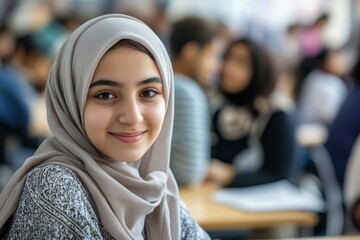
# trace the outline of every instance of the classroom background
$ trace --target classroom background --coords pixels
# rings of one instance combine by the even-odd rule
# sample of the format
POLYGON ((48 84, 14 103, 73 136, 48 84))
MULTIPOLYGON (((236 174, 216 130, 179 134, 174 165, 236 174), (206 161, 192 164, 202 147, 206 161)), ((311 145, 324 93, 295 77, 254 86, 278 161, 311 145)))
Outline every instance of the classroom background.
MULTIPOLYGON (((213 0, 88 0, 0 0, 0 7, 0 190, 16 170, 20 167, 27 157, 31 156, 44 138, 50 134, 47 124, 44 97, 47 75, 53 60, 67 36, 79 25, 90 18, 107 13, 122 13, 132 15, 147 23, 158 35, 168 49, 172 23, 188 16, 196 16, 214 22, 219 25, 224 46, 234 39, 245 37, 252 39, 268 49, 273 58, 277 74, 276 85, 273 96, 279 105, 290 112, 294 112, 296 127, 296 138, 299 146, 298 159, 299 172, 308 171, 314 173, 318 178, 321 198, 325 201, 327 211, 325 215, 319 215, 319 219, 305 235, 309 236, 340 235, 357 233, 351 226, 346 210, 346 168, 356 146, 356 140, 360 132, 360 117, 357 109, 359 105, 348 103, 360 94, 354 91, 357 82, 353 79, 360 76, 356 72, 360 50, 360 1, 356 0, 213 0), (323 175, 321 169, 328 169, 334 176, 323 175), (320 80, 310 80, 316 77, 315 70, 320 80), (308 161, 314 161, 314 164, 308 166, 308 161)), ((240 230, 230 235, 245 238, 253 236, 254 232, 240 230)), ((216 88, 218 78, 215 73, 209 87, 216 88)), ((350 177, 353 185, 359 184, 360 179, 350 177)), ((301 236, 301 233, 292 231, 290 236, 301 236)), ((265 232, 270 239, 273 233, 265 232)), ((184 194, 190 202, 191 195, 184 194)), ((213 236, 217 236, 218 232, 212 232, 213 236)))

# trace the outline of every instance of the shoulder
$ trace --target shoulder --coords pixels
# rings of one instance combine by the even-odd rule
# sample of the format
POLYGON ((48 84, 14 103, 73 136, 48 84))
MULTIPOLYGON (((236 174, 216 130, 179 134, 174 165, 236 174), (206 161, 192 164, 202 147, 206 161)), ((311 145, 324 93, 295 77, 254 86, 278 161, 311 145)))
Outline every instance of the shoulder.
POLYGON ((277 129, 291 128, 295 128, 294 117, 291 113, 278 109, 276 110, 275 110, 270 114, 269 119, 267 125, 267 127, 269 127, 277 129))
POLYGON ((274 110, 271 114, 270 118, 273 119, 278 119, 276 118, 284 119, 289 118, 290 114, 282 110, 278 109, 274 110))
POLYGON ((74 172, 68 168, 60 165, 48 164, 50 165, 46 165, 34 168, 29 174, 27 178, 27 179, 35 177, 41 177, 42 174, 48 174, 48 177, 58 177, 64 175, 69 177, 70 176, 73 178, 77 178, 74 172))
POLYGON ((175 85, 174 83, 175 91, 175 97, 178 98, 183 96, 190 97, 194 97, 205 96, 205 93, 200 86, 196 81, 189 78, 185 76, 177 74, 176 76, 175 74, 175 85), (180 93, 182 94, 184 95, 180 95, 180 93))
POLYGON ((175 91, 175 114, 177 115, 182 114, 180 115, 186 114, 186 116, 196 116, 200 115, 200 119, 204 119, 205 114, 208 119, 208 114, 209 108, 206 94, 197 82, 186 77, 181 75, 176 75, 174 87, 175 91))
POLYGON ((310 74, 306 80, 307 86, 308 84, 308 89, 310 89, 315 88, 316 90, 320 89, 333 90, 331 91, 338 90, 342 90, 346 89, 346 85, 344 81, 339 77, 335 76, 335 75, 319 71, 314 71, 314 72, 310 74))
POLYGON ((58 165, 46 165, 34 169, 30 172, 26 179, 26 187, 35 195, 41 194, 48 199, 52 198, 56 198, 58 194, 65 194, 69 196, 76 195, 80 196, 82 195, 86 196, 86 192, 76 174, 71 170, 65 167, 58 165))
POLYGON ((97 237, 101 236, 101 232, 97 218, 92 208, 86 192, 80 181, 72 170, 62 166, 56 165, 46 165, 32 170, 27 177, 20 200, 18 204, 10 230, 10 236, 26 236, 31 238, 35 238, 40 236, 48 238, 70 236, 79 239, 97 237))
POLYGON ((44 208, 48 207, 52 211, 64 214, 73 219, 80 217, 79 213, 91 212, 92 218, 95 218, 95 214, 93 213, 87 193, 79 179, 73 171, 63 166, 57 165, 45 165, 47 166, 38 167, 31 171, 26 180, 25 186, 35 204, 44 208))

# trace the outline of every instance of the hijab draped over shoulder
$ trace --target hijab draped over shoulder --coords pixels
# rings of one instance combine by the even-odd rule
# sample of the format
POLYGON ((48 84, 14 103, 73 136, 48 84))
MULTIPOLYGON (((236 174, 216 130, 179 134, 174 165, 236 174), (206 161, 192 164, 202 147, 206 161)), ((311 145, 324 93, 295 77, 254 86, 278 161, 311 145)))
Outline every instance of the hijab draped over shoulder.
POLYGON ((64 166, 75 172, 88 192, 94 209, 100 222, 111 235, 117 239, 142 239, 144 231, 147 239, 180 239, 180 221, 178 201, 178 190, 173 176, 169 168, 170 150, 173 116, 173 73, 168 55, 162 43, 152 30, 139 20, 125 15, 117 14, 110 14, 95 18, 85 23, 72 33, 62 47, 50 71, 46 91, 46 105, 49 125, 52 135, 43 142, 33 157, 26 160, 24 164, 14 175, 0 195, 0 227, 8 220, 16 209, 27 174, 35 167, 51 164, 56 164, 64 166), (166 104, 166 114, 160 134, 154 143, 141 159, 134 163, 126 164, 106 159, 99 154, 89 141, 84 130, 84 108, 90 83, 97 65, 99 61, 109 48, 122 39, 130 39, 141 44, 149 50, 154 56, 162 78, 166 104))

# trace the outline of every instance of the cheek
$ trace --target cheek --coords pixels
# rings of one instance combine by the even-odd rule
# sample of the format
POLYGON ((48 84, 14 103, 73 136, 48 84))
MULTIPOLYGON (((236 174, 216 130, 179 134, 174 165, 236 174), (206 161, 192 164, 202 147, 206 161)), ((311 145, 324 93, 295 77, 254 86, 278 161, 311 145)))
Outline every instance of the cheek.
POLYGON ((111 110, 102 108, 97 108, 90 105, 85 107, 84 118, 85 130, 87 134, 89 137, 95 132, 100 131, 105 129, 111 125, 112 119, 113 114, 111 110))
POLYGON ((211 79, 212 75, 215 73, 216 69, 216 65, 214 59, 211 59, 211 56, 204 56, 199 59, 197 68, 198 70, 198 74, 197 72, 199 82, 203 85, 207 85, 207 84, 211 79))
POLYGON ((243 86, 248 85, 248 84, 250 81, 251 77, 251 73, 250 69, 243 67, 244 68, 240 68, 238 74, 238 81, 237 81, 239 85, 243 86))
POLYGON ((224 69, 223 74, 223 78, 224 84, 231 86, 233 88, 237 88, 235 89, 240 90, 246 87, 249 83, 251 79, 251 70, 242 66, 238 66, 232 65, 230 66, 226 66, 224 69))
POLYGON ((165 115, 165 103, 160 103, 162 104, 159 104, 155 107, 146 110, 146 117, 147 121, 151 126, 154 131, 158 134, 159 133, 161 128, 164 121, 165 115))
POLYGON ((221 73, 221 80, 220 82, 222 86, 229 86, 233 84, 236 78, 235 71, 233 70, 233 66, 230 64, 224 64, 221 73))

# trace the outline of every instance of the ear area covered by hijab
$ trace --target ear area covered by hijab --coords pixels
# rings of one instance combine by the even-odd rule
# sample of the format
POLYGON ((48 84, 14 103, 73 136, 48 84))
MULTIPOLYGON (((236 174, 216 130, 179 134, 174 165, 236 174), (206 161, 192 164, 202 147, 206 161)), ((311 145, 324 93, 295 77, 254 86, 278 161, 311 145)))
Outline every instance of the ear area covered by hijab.
POLYGON ((57 164, 67 167, 75 172, 88 191, 94 205, 94 209, 101 223, 110 234, 117 239, 142 239, 145 225, 146 238, 151 239, 179 239, 180 233, 180 222, 177 185, 169 168, 170 148, 173 120, 173 74, 169 57, 166 50, 161 41, 151 29, 140 21, 130 16, 119 14, 109 14, 92 19, 82 25, 71 34, 63 45, 54 62, 49 74, 46 91, 46 104, 49 126, 53 136, 47 138, 41 145, 33 157, 26 160, 24 164, 14 175, 0 195, 0 227, 4 224, 16 209, 27 174, 35 167, 50 164, 57 164), (166 114, 159 136, 151 147, 140 160, 133 164, 124 164, 105 159, 99 155, 86 136, 83 123, 83 114, 90 83, 97 65, 103 55, 116 43, 123 39, 129 39, 140 43, 151 52, 155 59, 161 75, 166 103, 166 114))

